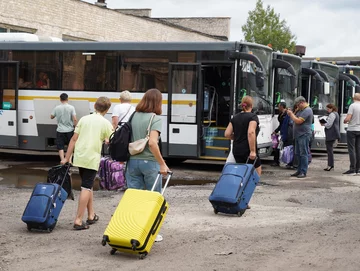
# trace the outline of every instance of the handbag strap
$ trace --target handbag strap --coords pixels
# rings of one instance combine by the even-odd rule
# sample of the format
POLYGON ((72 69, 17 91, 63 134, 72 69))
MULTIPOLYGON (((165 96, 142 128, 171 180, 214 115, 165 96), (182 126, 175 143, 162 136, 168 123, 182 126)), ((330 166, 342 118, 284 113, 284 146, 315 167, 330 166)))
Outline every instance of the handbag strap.
POLYGON ((150 135, 150 129, 153 119, 154 118, 156 114, 153 114, 150 119, 147 129, 147 133, 146 137, 149 137, 150 135))
POLYGON ((118 123, 122 123, 121 122, 128 114, 132 106, 130 103, 130 106, 128 110, 124 116, 122 117, 120 121, 118 121, 118 123))

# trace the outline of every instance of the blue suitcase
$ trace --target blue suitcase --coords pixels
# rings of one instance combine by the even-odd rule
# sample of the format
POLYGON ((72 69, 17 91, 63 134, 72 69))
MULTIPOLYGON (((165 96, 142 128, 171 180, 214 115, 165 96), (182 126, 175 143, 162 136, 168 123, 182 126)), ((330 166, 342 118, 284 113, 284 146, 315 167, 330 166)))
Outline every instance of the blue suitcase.
MULTIPOLYGON (((37 183, 31 195, 22 217, 22 221, 26 223, 29 231, 32 229, 43 230, 50 232, 54 229, 63 206, 67 198, 68 194, 62 187, 63 186, 58 184, 52 183, 37 183)), ((66 175, 70 167, 68 164, 67 168, 66 175)))
POLYGON ((259 182, 260 178, 252 164, 245 164, 227 163, 224 167, 221 176, 211 194, 208 198, 214 209, 215 215, 219 212, 230 214, 236 214, 241 217, 245 212, 249 203, 256 186, 259 182))

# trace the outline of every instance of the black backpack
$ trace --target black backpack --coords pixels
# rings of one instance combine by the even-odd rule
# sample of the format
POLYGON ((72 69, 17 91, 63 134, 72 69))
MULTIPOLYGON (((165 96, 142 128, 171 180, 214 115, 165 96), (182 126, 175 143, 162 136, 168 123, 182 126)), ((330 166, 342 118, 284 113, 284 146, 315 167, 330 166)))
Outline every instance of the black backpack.
POLYGON ((128 121, 129 122, 119 122, 118 126, 114 132, 110 135, 109 140, 109 153, 111 157, 111 159, 120 162, 127 162, 130 156, 128 149, 129 143, 131 142, 132 132, 131 121, 133 117, 136 112, 134 112, 130 117, 128 121))

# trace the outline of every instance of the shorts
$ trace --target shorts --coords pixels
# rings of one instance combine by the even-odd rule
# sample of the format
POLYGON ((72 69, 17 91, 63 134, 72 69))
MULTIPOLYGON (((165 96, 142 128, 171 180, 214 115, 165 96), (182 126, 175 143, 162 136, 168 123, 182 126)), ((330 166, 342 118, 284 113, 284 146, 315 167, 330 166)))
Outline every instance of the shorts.
POLYGON ((261 165, 261 161, 259 157, 257 155, 257 158, 255 162, 255 165, 254 162, 255 161, 250 159, 248 160, 249 156, 248 158, 248 156, 235 156, 234 154, 234 156, 236 163, 246 164, 244 163, 250 164, 254 164, 254 166, 256 168, 260 167, 261 165), (247 160, 249 161, 248 162, 247 161, 247 160))
POLYGON ((74 133, 74 131, 70 131, 72 132, 60 133, 62 132, 57 132, 57 139, 56 137, 57 149, 60 150, 64 150, 64 146, 67 145, 69 145, 69 143, 74 133))
POLYGON ((96 170, 95 170, 84 168, 79 167, 79 174, 81 178, 81 187, 89 190, 93 188, 94 182, 97 172, 96 170))

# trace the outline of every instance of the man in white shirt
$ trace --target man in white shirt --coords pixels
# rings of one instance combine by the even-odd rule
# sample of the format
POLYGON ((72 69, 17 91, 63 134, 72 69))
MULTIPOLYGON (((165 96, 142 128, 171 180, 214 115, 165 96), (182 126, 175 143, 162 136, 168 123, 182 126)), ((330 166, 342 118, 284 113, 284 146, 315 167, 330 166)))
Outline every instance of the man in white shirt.
POLYGON ((360 111, 360 93, 355 93, 354 98, 353 96, 354 103, 350 105, 346 118, 344 120, 344 124, 348 123, 347 134, 347 143, 350 161, 350 169, 342 174, 358 175, 360 168, 360 111))
POLYGON ((135 107, 131 105, 131 95, 129 91, 126 90, 120 93, 120 100, 121 104, 118 104, 114 107, 112 115, 112 124, 115 130, 118 125, 119 122, 127 122, 134 111, 135 111, 135 107))

